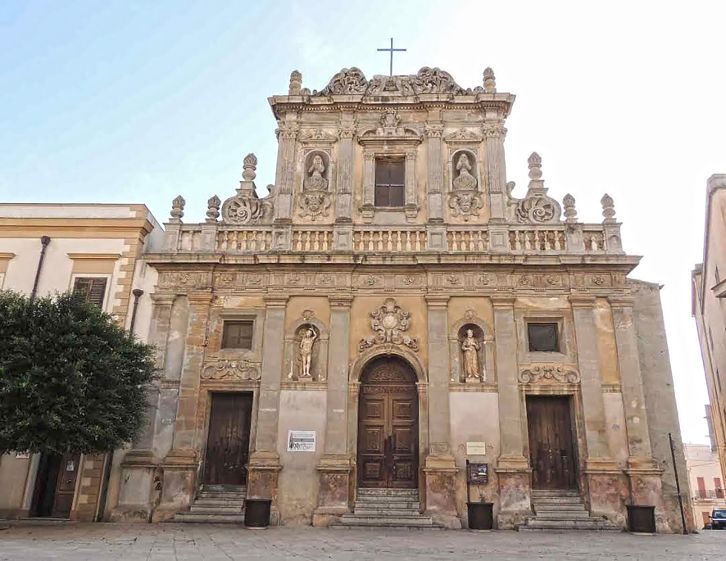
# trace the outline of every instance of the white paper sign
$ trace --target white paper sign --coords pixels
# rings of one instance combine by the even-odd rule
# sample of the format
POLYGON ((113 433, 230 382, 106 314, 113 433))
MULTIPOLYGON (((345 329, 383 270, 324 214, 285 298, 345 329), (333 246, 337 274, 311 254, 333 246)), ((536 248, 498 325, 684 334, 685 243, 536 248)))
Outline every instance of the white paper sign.
POLYGON ((292 452, 314 452, 316 444, 316 431, 308 431, 290 430, 288 433, 288 438, 287 451, 292 452))
POLYGON ((486 446, 485 442, 466 442, 466 451, 467 455, 472 456, 481 456, 486 455, 486 446))

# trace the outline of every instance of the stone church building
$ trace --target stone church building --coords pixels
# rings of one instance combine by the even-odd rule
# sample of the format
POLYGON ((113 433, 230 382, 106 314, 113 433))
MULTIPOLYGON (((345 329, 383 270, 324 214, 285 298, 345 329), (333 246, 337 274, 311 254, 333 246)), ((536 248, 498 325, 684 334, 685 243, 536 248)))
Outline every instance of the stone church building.
MULTIPOLYGON (((528 157, 528 185, 516 188, 505 167, 505 125, 516 96, 498 91, 492 69, 484 70, 482 86, 464 88, 440 68, 423 68, 415 75, 366 77, 360 69, 341 69, 320 92, 304 88, 300 72, 291 73, 288 94, 269 97, 279 143, 274 184, 266 198, 256 195, 256 156, 247 155, 238 190, 228 198, 210 197, 204 223, 183 223, 185 199, 174 199, 162 249, 145 255, 146 264, 158 274, 149 329, 162 373, 153 395, 148 427, 117 464, 117 497, 109 507, 113 520, 236 519, 246 498, 272 499, 272 520, 279 524, 444 526, 467 527, 467 500, 492 502, 498 528, 623 528, 627 505, 654 505, 659 532, 678 532, 682 527, 667 433, 680 437, 658 286, 627 277, 640 260, 624 252, 612 198, 602 196, 602 221, 580 222, 572 195, 559 202, 548 195, 539 154, 528 157), (476 465, 479 478, 467 485, 467 464, 476 465), (551 516, 564 502, 567 515, 551 516)), ((686 474, 682 450, 678 448, 679 472, 686 474)))

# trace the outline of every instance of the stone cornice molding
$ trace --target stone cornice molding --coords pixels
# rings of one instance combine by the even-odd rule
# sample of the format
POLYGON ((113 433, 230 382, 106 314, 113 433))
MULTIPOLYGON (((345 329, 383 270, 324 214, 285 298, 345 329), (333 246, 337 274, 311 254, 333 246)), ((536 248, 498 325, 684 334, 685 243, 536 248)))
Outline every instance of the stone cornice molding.
POLYGON ((509 295, 499 295, 493 296, 491 298, 492 305, 495 310, 514 310, 515 303, 517 299, 515 296, 509 295))
POLYGON ((424 298, 425 298, 427 305, 429 309, 434 308, 447 308, 450 297, 449 295, 430 294, 426 294, 424 298))
POLYGON ((329 306, 333 309, 348 309, 351 307, 354 296, 350 295, 342 295, 328 295, 329 306))
POLYGON ((285 295, 269 294, 262 297, 266 308, 286 308, 289 296, 285 295))
POLYGON ((570 302, 572 308, 594 308, 596 302, 596 298, 595 296, 580 294, 571 294, 568 298, 570 302))
POLYGON ((151 299, 155 306, 172 306, 173 302, 177 296, 176 294, 162 293, 151 293, 149 295, 151 299))
POLYGON ((633 297, 620 295, 608 295, 607 298, 609 303, 612 308, 633 308, 635 300, 633 297))
POLYGON ((214 297, 211 288, 209 289, 198 290, 190 291, 187 296, 190 305, 202 305, 211 303, 214 297))

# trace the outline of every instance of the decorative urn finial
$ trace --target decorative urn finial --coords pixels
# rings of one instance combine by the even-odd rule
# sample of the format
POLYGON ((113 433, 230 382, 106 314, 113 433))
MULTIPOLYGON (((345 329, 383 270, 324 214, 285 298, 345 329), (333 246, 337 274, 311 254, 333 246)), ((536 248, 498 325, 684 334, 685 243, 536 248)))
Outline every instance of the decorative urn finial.
POLYGON ((612 197, 605 193, 601 199, 602 210, 602 214, 604 218, 603 223, 607 224, 616 223, 615 216, 614 201, 612 197))
POLYGON ((207 217, 206 220, 207 223, 216 223, 218 218, 220 214, 219 210, 221 205, 221 200, 216 194, 207 200, 208 208, 206 214, 207 217))
POLYGON ((297 70, 293 70, 290 75, 289 86, 289 90, 288 95, 294 96, 301 95, 302 89, 302 74, 297 70))
POLYGON ((184 198, 180 194, 177 197, 173 199, 170 214, 170 223, 177 224, 182 223, 181 219, 184 215, 184 209, 186 202, 184 198))
POLYGON ((530 180, 537 181, 541 180, 542 174, 542 158, 538 153, 534 152, 528 157, 529 176, 530 180))
POLYGON ((253 181, 256 177, 256 172, 257 160, 256 156, 252 152, 244 158, 243 165, 243 170, 242 177, 244 181, 249 182, 253 181))
POLYGON ((487 93, 496 93, 496 81, 493 69, 491 67, 487 67, 483 73, 483 81, 484 91, 487 93))
POLYGON ((577 223, 577 211, 575 207, 575 199, 572 195, 568 193, 563 199, 564 213, 567 223, 577 223))

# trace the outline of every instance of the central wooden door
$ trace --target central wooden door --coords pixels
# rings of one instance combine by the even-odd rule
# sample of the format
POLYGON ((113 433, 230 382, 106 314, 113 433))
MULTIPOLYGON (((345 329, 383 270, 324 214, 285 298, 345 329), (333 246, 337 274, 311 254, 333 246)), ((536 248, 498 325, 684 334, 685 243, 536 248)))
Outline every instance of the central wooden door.
POLYGON ((410 366, 401 359, 381 358, 373 361, 366 369, 362 377, 359 401, 358 454, 358 487, 369 488, 418 488, 418 398, 415 375, 410 366))
POLYGON ((42 454, 39 464, 36 480, 33 503, 31 510, 33 516, 45 517, 68 518, 71 512, 78 474, 80 467, 80 454, 74 453, 69 453, 64 455, 42 454))
POLYGON ((577 476, 575 450, 570 410, 570 398, 566 396, 528 396, 527 401, 527 410, 530 456, 532 468, 532 489, 577 489, 577 476))
POLYGON ((205 462, 204 479, 204 484, 231 485, 245 485, 247 481, 247 465, 249 458, 250 431, 252 404, 252 393, 214 393, 211 399, 211 410, 205 462))

